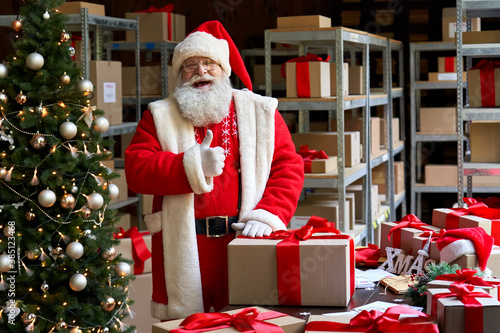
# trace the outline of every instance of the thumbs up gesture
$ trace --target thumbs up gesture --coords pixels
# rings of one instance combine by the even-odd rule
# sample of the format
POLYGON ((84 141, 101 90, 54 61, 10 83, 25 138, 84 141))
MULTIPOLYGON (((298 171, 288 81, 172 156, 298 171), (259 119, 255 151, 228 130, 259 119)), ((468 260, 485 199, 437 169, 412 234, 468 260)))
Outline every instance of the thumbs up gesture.
POLYGON ((213 134, 211 130, 207 130, 206 136, 200 146, 200 150, 202 167, 205 177, 213 177, 221 175, 223 170, 225 157, 223 149, 221 147, 217 147, 211 148, 210 145, 213 138, 213 134))

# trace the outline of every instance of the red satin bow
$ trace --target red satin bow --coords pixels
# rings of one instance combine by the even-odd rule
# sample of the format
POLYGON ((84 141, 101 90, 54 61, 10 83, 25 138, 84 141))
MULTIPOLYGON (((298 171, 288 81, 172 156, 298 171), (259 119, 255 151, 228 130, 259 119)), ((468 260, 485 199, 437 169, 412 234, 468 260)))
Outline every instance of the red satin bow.
POLYGON ((147 13, 162 12, 166 12, 168 13, 173 12, 174 8, 175 10, 175 5, 173 4, 169 4, 157 9, 154 5, 150 7, 146 10, 136 11, 136 13, 147 13))
POLYGON ((405 306, 395 306, 388 309, 384 313, 374 310, 369 311, 364 310, 354 317, 348 324, 322 321, 309 322, 306 326, 306 331, 315 332, 322 331, 366 332, 371 333, 398 332, 403 333, 439 333, 437 325, 433 323, 433 318, 423 313, 405 306), (413 316, 399 320, 400 314, 408 314, 413 316))
POLYGON ((149 232, 140 232, 137 227, 132 227, 127 231, 120 227, 120 232, 114 234, 114 237, 118 239, 129 238, 132 240, 132 252, 134 263, 134 274, 139 274, 143 273, 144 269, 144 265, 145 261, 151 257, 151 253, 147 247, 143 237, 145 235, 149 235, 149 232))
POLYGON ((355 250, 356 252, 356 264, 360 264, 365 263, 363 264, 367 267, 377 267, 379 263, 378 262, 378 261, 381 256, 379 247, 377 245, 369 243, 367 248, 360 248, 355 250))
POLYGON ((298 154, 303 157, 304 163, 304 169, 305 173, 312 173, 311 168, 312 160, 319 159, 328 159, 328 155, 322 150, 318 151, 309 149, 308 145, 301 145, 298 154))
POLYGON ((284 332, 282 328, 276 325, 269 323, 263 321, 265 320, 284 316, 286 315, 275 311, 271 311, 260 313, 256 308, 247 308, 233 315, 226 313, 215 312, 209 313, 197 313, 189 316, 182 321, 180 325, 182 328, 171 330, 172 333, 182 333, 186 332, 193 333, 204 332, 221 329, 229 327, 235 327, 239 332, 252 333, 282 333, 284 332))
POLYGON ((435 280, 454 281, 456 282, 453 284, 469 284, 477 286, 485 286, 492 287, 493 285, 489 283, 479 276, 475 276, 478 270, 468 269, 456 270, 456 274, 448 274, 438 275, 435 280))
POLYGON ((388 239, 391 243, 391 237, 390 237, 393 232, 395 233, 393 239, 392 243, 394 248, 400 248, 401 235, 400 234, 400 229, 407 227, 415 228, 424 231, 429 230, 421 227, 428 224, 423 223, 416 215, 412 214, 408 214, 399 221, 396 226, 391 228, 388 234, 388 239))
POLYGON ((317 55, 309 53, 308 52, 305 56, 301 56, 299 57, 293 58, 285 62, 281 67, 281 74, 283 78, 286 78, 286 73, 285 66, 286 68, 286 63, 291 62, 309 62, 318 61, 322 62, 322 61, 326 62, 330 59, 330 55, 324 60, 320 57, 317 55))

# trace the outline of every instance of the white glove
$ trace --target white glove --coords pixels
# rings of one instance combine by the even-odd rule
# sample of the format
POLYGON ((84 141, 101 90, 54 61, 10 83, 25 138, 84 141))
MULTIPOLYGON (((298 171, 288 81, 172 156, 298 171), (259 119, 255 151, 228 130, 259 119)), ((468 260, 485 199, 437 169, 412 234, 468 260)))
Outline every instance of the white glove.
POLYGON ((219 147, 215 147, 211 148, 210 145, 213 138, 213 134, 211 130, 207 130, 206 136, 200 146, 200 149, 202 168, 205 177, 215 177, 221 175, 223 170, 225 158, 223 148, 219 147))
POLYGON ((272 233, 272 227, 267 224, 254 220, 250 220, 245 223, 233 223, 232 226, 234 230, 241 231, 242 229, 242 235, 250 238, 268 236, 272 233))

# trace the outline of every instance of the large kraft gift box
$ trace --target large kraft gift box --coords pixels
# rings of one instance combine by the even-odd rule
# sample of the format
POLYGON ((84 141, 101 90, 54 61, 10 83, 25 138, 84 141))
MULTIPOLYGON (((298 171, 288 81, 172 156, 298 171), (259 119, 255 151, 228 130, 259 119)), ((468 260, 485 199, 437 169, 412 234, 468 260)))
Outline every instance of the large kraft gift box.
POLYGON ((380 251, 382 256, 387 256, 386 247, 390 247, 402 249, 404 250, 406 254, 412 255, 416 256, 413 250, 413 238, 427 231, 439 232, 438 228, 432 226, 422 222, 414 215, 411 214, 404 217, 401 221, 395 222, 382 222, 381 227, 380 251), (390 234, 391 240, 389 240, 389 232, 390 234), (389 231, 393 230, 392 233, 389 231))
POLYGON ((134 260, 133 271, 135 276, 136 275, 152 272, 151 261, 151 237, 148 231, 140 232, 137 227, 132 227, 126 231, 124 230, 114 235, 120 240, 120 244, 115 246, 116 252, 125 258, 134 260))
MULTIPOLYGON (((456 27, 457 15, 457 11, 455 7, 450 7, 446 8, 443 8, 442 15, 442 40, 448 42, 455 42, 456 27)), ((481 31, 481 18, 471 18, 471 31, 481 31)), ((466 18, 462 16, 462 31, 467 31, 466 22, 466 18)))
POLYGON ((259 239, 237 238, 228 245, 228 260, 229 300, 230 304, 285 305, 300 306, 337 306, 344 307, 348 305, 355 288, 355 263, 354 244, 352 238, 346 235, 336 235, 332 233, 317 233, 305 241, 298 240, 293 233, 283 240, 279 239, 259 239))
POLYGON ((459 228, 469 228, 480 227, 484 229, 488 235, 493 236, 495 245, 500 245, 500 216, 498 216, 498 219, 490 219, 477 216, 473 215, 464 215, 459 217, 459 228))
MULTIPOLYGON (((369 140, 371 152, 372 156, 380 151, 380 117, 370 117, 370 129, 369 140)), ((363 126, 363 122, 362 118, 346 118, 344 122, 344 127, 345 131, 355 131, 360 132, 360 137, 361 143, 364 142, 363 126)), ((337 128, 337 123, 336 119, 331 119, 331 128, 336 131, 337 128)))
MULTIPOLYGON (((349 67, 348 63, 343 63, 342 70, 342 79, 343 95, 345 96, 349 95, 349 67)), ((331 96, 337 96, 337 89, 336 80, 337 76, 336 67, 336 63, 330 63, 330 82, 331 96)))
MULTIPOLYGON (((304 320, 281 313, 260 307, 256 306, 251 308, 244 308, 222 312, 220 316, 217 317, 218 323, 211 326, 208 324, 205 326, 194 330, 195 332, 236 333, 240 331, 231 325, 230 322, 231 315, 234 316, 241 312, 256 310, 258 314, 255 320, 278 326, 286 333, 304 333, 305 322, 304 320)), ((148 331, 154 333, 163 333, 172 332, 185 333, 194 332, 191 330, 183 329, 179 326, 185 319, 189 319, 190 317, 184 319, 172 320, 156 324, 153 325, 152 330, 148 331)), ((209 314, 212 316, 217 314, 213 312, 209 314)), ((264 332, 265 328, 261 328, 260 332, 264 332)), ((195 316, 199 316, 201 314, 195 314, 195 316)), ((204 321, 204 323, 208 323, 210 321, 204 321)), ((246 326, 244 322, 242 326, 246 326)), ((255 332, 255 330, 250 331, 255 332)))
POLYGON ((420 133, 438 134, 453 133, 457 133, 457 111, 455 107, 442 107, 438 108, 420 108, 420 133))
POLYGON ((436 317, 440 332, 443 333, 500 332, 500 302, 480 288, 474 288, 471 286, 469 291, 466 285, 459 285, 459 290, 465 289, 466 291, 454 293, 455 288, 451 287, 448 289, 428 289, 427 294, 427 313, 436 317), (449 297, 441 297, 446 295, 460 295, 460 298, 455 296, 449 297))
MULTIPOLYGON (((307 133, 292 133, 292 139, 296 147, 296 151, 299 151, 301 146, 307 145, 309 148, 317 150, 322 150, 330 157, 337 156, 337 132, 309 132, 307 133)), ((344 159, 346 167, 351 167, 359 164, 361 160, 360 147, 360 132, 345 132, 344 139, 344 159)))
MULTIPOLYGON (((453 284, 459 283, 460 284, 471 284, 476 288, 483 289, 486 293, 490 294, 493 298, 498 300, 499 295, 498 292, 498 287, 500 284, 500 279, 491 278, 471 277, 467 279, 463 280, 458 280, 456 281, 451 278, 448 280, 442 280, 439 276, 435 279, 427 283, 427 289, 444 289, 448 288, 453 284)), ((445 277, 454 275, 458 278, 455 274, 446 274, 445 277)), ((478 272, 475 270, 469 270, 472 272, 478 272)))
POLYGON ((357 314, 348 313, 336 315, 310 315, 304 333, 336 333, 359 332, 371 332, 376 326, 375 332, 382 332, 379 328, 376 322, 383 322, 392 323, 383 329, 383 332, 416 333, 438 333, 438 328, 433 318, 424 313, 410 308, 410 307, 398 305, 389 308, 383 313, 376 310, 367 311, 365 310, 357 314))
MULTIPOLYGON (((418 250, 423 249, 429 240, 429 237, 422 236, 422 235, 426 235, 428 233, 424 233, 420 235, 415 235, 413 238, 413 243, 412 247, 413 251, 413 255, 416 256, 418 255, 418 250)), ((440 262, 440 252, 437 246, 437 241, 436 237, 432 237, 428 252, 429 256, 428 260, 429 259, 431 259, 436 261, 436 263, 440 262)))
POLYGON ((331 27, 331 18, 320 15, 305 15, 303 16, 293 16, 277 17, 277 29, 302 28, 326 28, 331 27))
MULTIPOLYGON (((487 263, 487 268, 491 270, 493 277, 500 277, 500 246, 494 245, 491 253, 487 263)), ((457 259, 449 264, 455 264, 459 265, 463 269, 477 269, 479 266, 476 254, 466 254, 457 259)))
POLYGON ((152 317, 150 308, 152 292, 152 273, 148 273, 144 274, 135 275, 135 280, 130 282, 129 291, 130 289, 129 299, 133 300, 134 304, 130 305, 130 311, 135 312, 134 318, 127 317, 122 320, 126 325, 132 325, 136 326, 136 332, 151 332, 153 324, 161 322, 159 320, 152 317))
MULTIPOLYGON (((167 5, 161 8, 151 8, 147 11, 133 12, 125 13, 125 19, 135 19, 139 16, 139 34, 140 42, 180 41, 184 39, 186 35, 186 20, 184 15, 172 13, 173 5, 167 5)), ((135 41, 136 35, 135 31, 125 31, 127 41, 135 41)))
POLYGON ((468 85, 469 107, 491 107, 500 106, 500 87, 497 86, 500 84, 500 64, 498 61, 494 61, 483 59, 473 67, 467 71, 468 75, 468 85))
MULTIPOLYGON (((104 115, 111 125, 117 125, 123 123, 122 90, 122 76, 121 61, 89 61, 89 78, 94 86, 92 104, 106 113, 104 115)), ((82 66, 82 63, 77 61, 77 66, 82 66)))
MULTIPOLYGON (((500 163, 500 147, 494 143, 499 142, 500 138, 500 122, 482 121, 475 121, 470 123, 471 162, 475 163, 500 163)), ((500 106, 500 94, 499 99, 498 103, 500 106)), ((500 79, 497 83, 500 85, 500 79)))
POLYGON ((307 61, 302 62, 287 62, 285 66, 286 72, 286 97, 291 98, 307 98, 330 97, 331 93, 330 84, 330 64, 322 61, 307 61))
POLYGON ((94 15, 105 16, 105 6, 103 5, 86 2, 76 2, 66 2, 56 9, 65 14, 80 14, 82 8, 88 8, 88 14, 94 15))

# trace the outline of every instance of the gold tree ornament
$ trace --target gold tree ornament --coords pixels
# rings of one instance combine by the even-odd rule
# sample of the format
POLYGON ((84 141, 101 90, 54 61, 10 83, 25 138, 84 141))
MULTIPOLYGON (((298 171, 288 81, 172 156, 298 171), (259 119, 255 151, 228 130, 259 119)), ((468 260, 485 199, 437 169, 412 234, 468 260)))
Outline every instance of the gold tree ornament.
POLYGON ((68 42, 70 41, 72 36, 71 35, 70 33, 63 30, 63 31, 60 35, 60 41, 63 42, 68 42))
POLYGON ((73 195, 69 193, 65 193, 62 197, 60 202, 62 207, 66 209, 72 209, 75 207, 76 203, 75 197, 73 195))
POLYGON ((113 297, 108 295, 109 296, 105 296, 104 300, 101 302, 101 306, 104 311, 108 312, 112 311, 115 307, 116 305, 116 301, 113 297))
POLYGON ((17 20, 12 21, 11 26, 12 29, 17 32, 21 30, 23 26, 21 20, 15 19, 17 20))
POLYGON ((33 211, 28 211, 25 215, 26 220, 29 221, 33 221, 36 217, 36 215, 37 214, 33 213, 33 211))
POLYGON ((34 149, 41 149, 46 146, 47 142, 44 136, 40 134, 36 134, 31 138, 30 143, 34 149))
POLYGON ((16 95, 15 99, 18 104, 22 105, 27 102, 27 97, 21 90, 20 93, 16 95))
POLYGON ((59 77, 59 80, 60 84, 65 85, 69 84, 71 80, 70 76, 65 72, 59 77))

